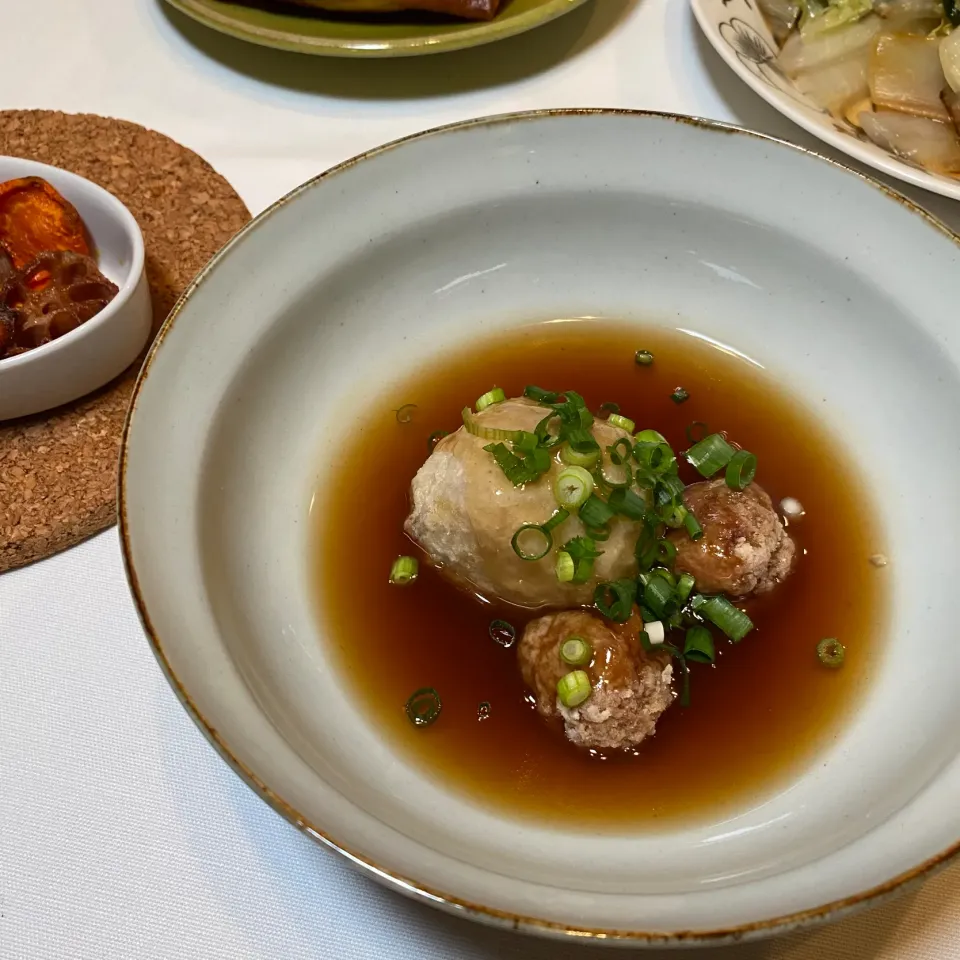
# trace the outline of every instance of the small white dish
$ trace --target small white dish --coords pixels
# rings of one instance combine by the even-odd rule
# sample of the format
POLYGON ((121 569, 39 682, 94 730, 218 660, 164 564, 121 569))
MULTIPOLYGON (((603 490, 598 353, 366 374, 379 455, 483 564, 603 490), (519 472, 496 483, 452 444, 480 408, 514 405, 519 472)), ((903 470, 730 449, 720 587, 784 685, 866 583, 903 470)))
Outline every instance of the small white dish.
POLYGON ((781 72, 776 63, 777 46, 762 14, 753 0, 690 0, 693 13, 708 41, 727 64, 743 81, 772 106, 808 132, 853 158, 889 176, 950 198, 960 199, 960 180, 930 172, 876 145, 854 126, 836 119, 795 88, 792 80, 781 72))
POLYGON ((152 309, 145 271, 144 241, 134 216, 117 198, 99 186, 70 172, 34 161, 0 156, 0 182, 33 175, 48 181, 61 195, 76 207, 93 240, 100 271, 120 288, 116 296, 100 313, 69 333, 40 347, 0 361, 0 421, 45 411, 90 393, 120 374, 134 361, 149 339, 152 320, 152 309))
POLYGON ((960 561, 951 534, 960 528, 953 413, 960 405, 960 331, 942 280, 960 271, 958 239, 917 207, 868 178, 788 144, 721 124, 664 115, 582 110, 538 113, 462 123, 371 151, 296 189, 238 234, 198 276, 164 325, 135 389, 121 456, 120 527, 128 576, 155 655, 195 721, 244 780, 294 824, 405 894, 482 921, 541 934, 644 945, 730 942, 794 928, 871 903, 948 859, 960 843, 960 706, 953 584, 960 580, 960 561), (597 316, 680 329, 747 355, 805 403, 864 471, 884 535, 890 618, 862 700, 820 753, 784 785, 730 815, 650 832, 597 832, 515 819, 472 800, 405 759, 342 683, 328 623, 315 611, 310 580, 309 500, 336 467, 338 443, 364 418, 374 397, 430 358, 506 328, 538 320, 597 316), (900 469, 916 450, 924 451, 922 469, 900 469))

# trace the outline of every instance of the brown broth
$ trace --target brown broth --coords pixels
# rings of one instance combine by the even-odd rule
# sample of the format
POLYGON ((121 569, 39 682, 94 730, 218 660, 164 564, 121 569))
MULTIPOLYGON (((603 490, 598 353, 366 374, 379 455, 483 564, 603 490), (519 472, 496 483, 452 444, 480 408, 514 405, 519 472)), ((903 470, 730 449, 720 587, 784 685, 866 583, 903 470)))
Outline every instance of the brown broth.
POLYGON ((880 654, 881 577, 867 559, 878 551, 877 530, 857 478, 838 446, 804 409, 749 363, 686 335, 585 321, 532 325, 432 363, 378 401, 347 448, 322 510, 314 510, 316 600, 328 618, 339 668, 374 721, 405 754, 448 786, 511 814, 595 828, 651 827, 658 824, 719 816, 734 808, 759 802, 812 757, 838 730, 871 674, 871 662, 880 654), (515 397, 529 383, 581 391, 591 409, 615 400, 640 428, 658 428, 678 451, 689 445, 684 432, 692 421, 704 421, 759 456, 757 480, 776 502, 788 494, 802 501, 807 516, 789 526, 803 553, 792 576, 770 596, 746 604, 757 628, 738 646, 719 639, 716 666, 692 665, 692 706, 673 705, 635 755, 592 755, 566 742, 561 730, 538 717, 517 671, 515 649, 502 649, 487 636, 490 619, 501 615, 522 630, 530 615, 485 605, 457 591, 422 562, 419 582, 407 588, 390 587, 386 577, 396 555, 417 552, 403 534, 410 479, 424 461, 431 432, 460 426, 459 410, 496 384, 515 397), (433 686, 443 699, 442 717, 431 727, 413 728, 403 710, 409 694, 423 686, 433 686), (820 665, 814 651, 820 638, 838 636, 847 647, 846 664, 835 672, 820 665), (400 425, 393 412, 406 402, 418 405, 411 423, 400 425), (649 348, 657 359, 649 369, 634 365, 634 351, 649 348), (690 400, 678 406, 669 397, 678 384, 689 390, 690 400), (479 720, 479 703, 490 702, 490 717, 479 720))

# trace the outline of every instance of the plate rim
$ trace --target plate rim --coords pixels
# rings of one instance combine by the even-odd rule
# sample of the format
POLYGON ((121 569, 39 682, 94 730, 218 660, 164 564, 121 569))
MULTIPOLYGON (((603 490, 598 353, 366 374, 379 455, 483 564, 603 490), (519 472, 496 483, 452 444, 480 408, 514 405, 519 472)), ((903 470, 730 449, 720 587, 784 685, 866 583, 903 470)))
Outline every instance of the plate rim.
POLYGON ((489 925, 547 937, 636 947, 713 946, 759 939, 834 920, 870 906, 877 906, 935 874, 960 855, 960 841, 887 880, 855 894, 802 911, 712 930, 653 931, 584 927, 514 913, 472 902, 380 865, 367 855, 343 845, 276 793, 234 754, 219 730, 206 719, 178 677, 166 655, 162 641, 151 622, 134 563, 127 509, 127 469, 131 428, 140 396, 155 358, 187 302, 231 249, 272 215, 321 182, 403 145, 469 129, 561 117, 600 116, 666 120, 718 133, 745 136, 807 155, 856 177, 920 217, 960 248, 960 236, 923 207, 870 175, 810 149, 773 136, 717 120, 660 111, 611 108, 555 108, 492 115, 441 125, 388 142, 345 160, 299 185, 256 215, 205 264, 176 301, 152 343, 135 382, 121 436, 117 492, 119 537, 124 570, 141 625, 161 670, 189 716, 204 736, 242 781, 291 824, 312 839, 333 850, 392 889, 411 898, 489 925))
POLYGON ((739 79, 784 117, 818 139, 848 156, 878 172, 949 199, 960 200, 960 182, 913 167, 891 154, 878 158, 854 137, 827 124, 816 123, 811 117, 791 105, 788 98, 763 82, 741 67, 733 51, 723 42, 707 13, 708 0, 689 0, 693 14, 702 33, 712 48, 739 79))
POLYGON ((583 5, 588 0, 547 0, 547 4, 508 20, 470 22, 460 31, 449 34, 427 34, 415 38, 397 39, 376 42, 312 37, 278 29, 253 27, 237 22, 233 17, 210 10, 204 0, 165 0, 170 6, 204 26, 239 40, 274 49, 311 55, 345 58, 385 58, 437 54, 470 48, 514 36, 547 23, 583 5))

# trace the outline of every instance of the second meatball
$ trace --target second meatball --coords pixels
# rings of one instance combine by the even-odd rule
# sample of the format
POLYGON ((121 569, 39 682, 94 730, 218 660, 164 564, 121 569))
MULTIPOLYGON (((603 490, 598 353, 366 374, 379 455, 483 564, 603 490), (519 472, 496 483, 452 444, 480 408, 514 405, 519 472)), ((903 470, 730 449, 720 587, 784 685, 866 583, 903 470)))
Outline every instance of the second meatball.
POLYGON ((740 491, 730 488, 723 479, 689 485, 684 493, 684 502, 703 528, 703 538, 693 542, 685 531, 674 531, 669 535, 678 550, 674 568, 681 573, 688 573, 695 577, 698 590, 707 593, 724 593, 734 597, 765 593, 782 581, 791 571, 796 547, 787 533, 766 492, 755 483, 740 491))

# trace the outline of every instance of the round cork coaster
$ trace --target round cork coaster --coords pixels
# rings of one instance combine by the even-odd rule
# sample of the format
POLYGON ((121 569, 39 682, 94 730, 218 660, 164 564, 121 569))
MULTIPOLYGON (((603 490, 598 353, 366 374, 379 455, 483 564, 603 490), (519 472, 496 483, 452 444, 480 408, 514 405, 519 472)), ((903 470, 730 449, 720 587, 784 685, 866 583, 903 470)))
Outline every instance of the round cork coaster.
MULTIPOLYGON (((81 175, 110 191, 130 209, 143 231, 155 332, 186 285, 212 255, 251 218, 248 210, 230 185, 199 156, 165 136, 129 122, 92 115, 72 115, 49 111, 0 111, 0 154, 44 162, 81 175)), ((95 393, 50 412, 0 424, 0 572, 30 563, 65 549, 115 523, 119 442, 128 404, 140 361, 113 382, 95 393)))

